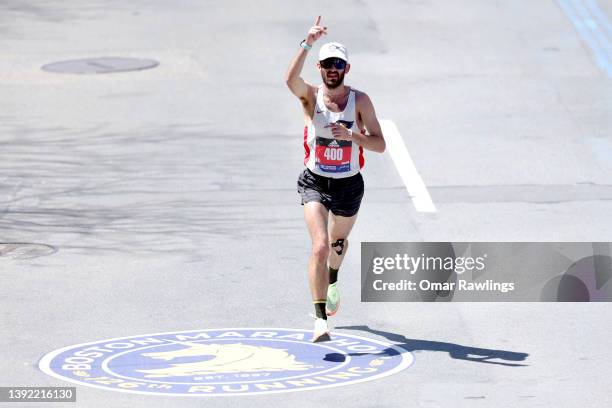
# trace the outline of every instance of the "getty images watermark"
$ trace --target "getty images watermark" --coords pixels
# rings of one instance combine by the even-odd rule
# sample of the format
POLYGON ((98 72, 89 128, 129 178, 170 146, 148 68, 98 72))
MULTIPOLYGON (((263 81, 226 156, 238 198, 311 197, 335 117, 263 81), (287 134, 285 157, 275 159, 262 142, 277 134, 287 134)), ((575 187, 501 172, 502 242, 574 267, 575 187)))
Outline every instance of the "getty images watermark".
POLYGON ((362 302, 457 301, 610 301, 612 297, 612 243, 506 243, 392 242, 377 243, 364 241, 361 248, 361 266, 362 302))

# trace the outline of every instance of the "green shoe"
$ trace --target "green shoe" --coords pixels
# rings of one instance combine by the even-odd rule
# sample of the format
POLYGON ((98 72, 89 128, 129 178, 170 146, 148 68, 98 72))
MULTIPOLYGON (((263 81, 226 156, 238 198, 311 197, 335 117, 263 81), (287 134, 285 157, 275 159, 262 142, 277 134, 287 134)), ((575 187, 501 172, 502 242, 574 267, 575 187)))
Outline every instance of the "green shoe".
POLYGON ((326 311, 327 316, 334 316, 337 312, 339 308, 340 300, 339 292, 337 286, 337 282, 329 285, 327 290, 326 311))

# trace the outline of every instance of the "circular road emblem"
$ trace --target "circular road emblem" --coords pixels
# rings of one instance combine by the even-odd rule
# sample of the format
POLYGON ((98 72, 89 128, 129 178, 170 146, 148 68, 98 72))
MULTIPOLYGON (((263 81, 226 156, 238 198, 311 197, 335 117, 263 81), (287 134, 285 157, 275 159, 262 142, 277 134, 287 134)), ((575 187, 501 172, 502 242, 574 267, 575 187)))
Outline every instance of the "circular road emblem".
POLYGON ((414 359, 411 353, 391 343, 336 332, 332 332, 332 342, 311 343, 312 331, 294 329, 236 328, 232 329, 213 329, 150 334, 111 339, 69 346, 48 353, 39 361, 39 368, 48 375, 77 384, 116 391, 143 394, 186 396, 222 396, 266 394, 309 390, 347 385, 377 379, 394 374, 410 366, 414 359))

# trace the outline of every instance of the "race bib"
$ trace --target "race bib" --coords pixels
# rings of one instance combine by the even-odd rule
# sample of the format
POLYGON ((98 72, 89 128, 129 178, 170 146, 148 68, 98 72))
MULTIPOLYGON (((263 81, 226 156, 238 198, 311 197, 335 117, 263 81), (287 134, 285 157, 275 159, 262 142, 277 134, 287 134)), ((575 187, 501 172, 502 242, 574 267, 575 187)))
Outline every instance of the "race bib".
POLYGON ((350 167, 352 148, 352 143, 353 142, 326 138, 318 137, 316 139, 315 154, 315 164, 320 170, 331 173, 337 173, 348 172, 352 169, 350 167))

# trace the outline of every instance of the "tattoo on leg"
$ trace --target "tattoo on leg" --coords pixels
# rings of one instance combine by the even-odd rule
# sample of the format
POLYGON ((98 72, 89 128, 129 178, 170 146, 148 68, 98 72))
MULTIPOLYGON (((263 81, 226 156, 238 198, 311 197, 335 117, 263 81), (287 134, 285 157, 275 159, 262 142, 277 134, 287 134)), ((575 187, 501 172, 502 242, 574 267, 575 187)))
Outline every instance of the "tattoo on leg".
POLYGON ((334 250, 338 255, 342 255, 344 248, 345 239, 338 239, 335 243, 331 244, 331 245, 334 250))

